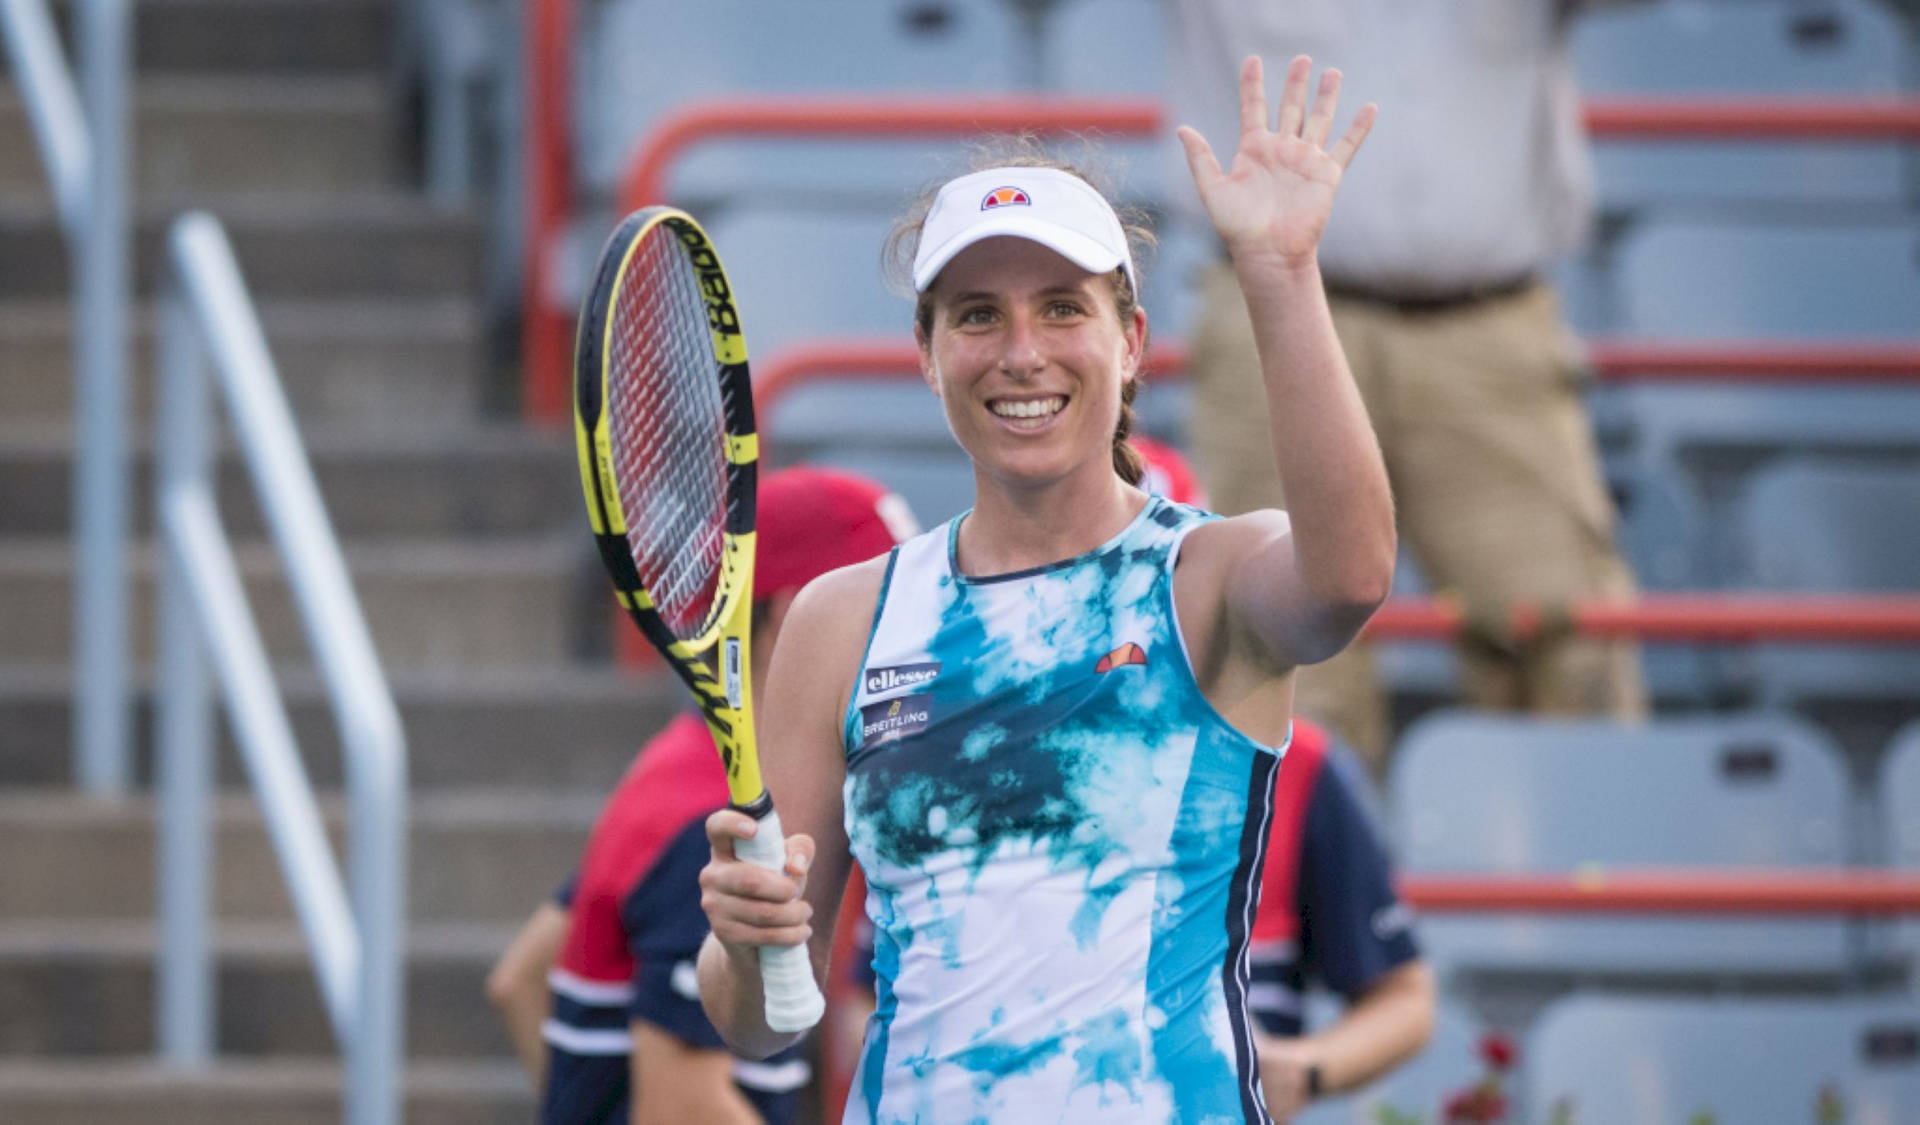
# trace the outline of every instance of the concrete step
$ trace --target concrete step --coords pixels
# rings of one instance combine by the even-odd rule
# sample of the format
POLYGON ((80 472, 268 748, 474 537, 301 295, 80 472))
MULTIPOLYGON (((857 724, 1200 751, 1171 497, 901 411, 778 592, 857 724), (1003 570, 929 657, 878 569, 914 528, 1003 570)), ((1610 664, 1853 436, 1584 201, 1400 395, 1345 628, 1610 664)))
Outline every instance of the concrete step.
MULTIPOLYGON (((407 737, 411 790, 423 797, 440 790, 581 791, 608 793, 639 746, 687 704, 680 682, 663 672, 639 676, 603 668, 554 666, 548 668, 422 671, 390 670, 390 680, 407 737)), ((64 787, 71 784, 71 677, 65 667, 0 665, 0 786, 64 787)), ((281 688, 311 779, 323 789, 337 789, 343 784, 336 729, 318 678, 311 670, 292 669, 279 674, 281 688)), ((151 780, 151 696, 143 685, 136 685, 138 699, 131 726, 135 744, 135 776, 143 786, 151 780)), ((248 784, 222 723, 219 766, 221 784, 230 789, 248 784)))
MULTIPOLYGON (((429 297, 379 300, 264 300, 257 306, 270 349, 296 417, 304 424, 430 419, 442 424, 474 420, 485 412, 487 381, 482 317, 472 300, 429 297)), ((0 417, 10 421, 50 420, 64 426, 72 411, 74 364, 71 310, 64 300, 0 301, 0 417)), ((132 312, 129 400, 134 429, 143 429, 151 412, 154 315, 151 304, 144 302, 132 312)))
MULTIPOLYGON (((140 1054, 155 1049, 153 966, 157 942, 151 923, 89 922, 48 923, 10 920, 0 924, 0 1056, 88 1056, 140 1054)), ((213 938, 216 963, 216 1052, 242 1056, 325 1055, 336 1049, 306 948, 298 929, 290 924, 222 923, 213 938)), ((486 970, 512 937, 515 926, 417 924, 410 927, 407 952, 406 1039, 410 1058, 500 1058, 510 1052, 509 1044, 482 992, 486 970)))
MULTIPOLYGON (((133 3, 135 64, 140 73, 196 72, 301 74, 381 70, 391 63, 397 6, 393 0, 137 0, 133 3)), ((64 32, 72 23, 73 0, 51 5, 64 32)), ((72 35, 63 34, 72 58, 72 35)))
MULTIPOLYGON (((560 539, 457 542, 429 540, 353 544, 346 547, 347 563, 383 665, 392 668, 553 665, 570 657, 575 610, 572 594, 588 542, 584 535, 560 539)), ((65 663, 71 656, 73 554, 66 541, 16 540, 0 543, 0 651, 19 663, 65 663)), ((270 658, 306 659, 304 635, 274 553, 266 544, 242 544, 236 548, 239 566, 270 658)), ((151 654, 153 551, 144 546, 131 552, 133 653, 151 654)), ((87 560, 86 565, 111 565, 111 560, 87 560)))
MULTIPOLYGON (((340 1125, 341 1069, 336 1056, 307 1059, 219 1059, 202 1073, 184 1074, 146 1059, 39 1059, 0 1061, 0 1120, 30 1125, 207 1125, 340 1125)), ((406 1069, 404 1118, 411 1125, 524 1125, 537 1113, 532 1091, 510 1058, 476 1060, 413 1061, 406 1069)))
MULTIPOLYGON (((205 204, 226 226, 243 274, 256 301, 278 297, 374 299, 428 297, 476 299, 482 289, 483 227, 468 211, 436 209, 415 198, 399 193, 297 196, 281 193, 225 197, 205 204)), ((63 297, 69 292, 68 252, 54 213, 48 206, 7 203, 0 207, 0 244, 8 249, 0 258, 0 300, 63 297)), ((164 234, 177 209, 144 210, 137 223, 134 278, 137 293, 152 293, 160 276, 164 234)))
MULTIPOLYGON (((311 194, 334 190, 365 191, 399 184, 398 140, 388 83, 378 76, 319 77, 276 74, 240 77, 181 76, 141 79, 134 88, 130 124, 133 133, 131 170, 134 198, 147 205, 191 206, 210 196, 271 191, 311 194)), ((17 90, 0 87, 0 195, 16 202, 44 203, 52 197, 23 99, 17 90)))
MULTIPOLYGON (((492 536, 587 533, 584 504, 574 502, 580 489, 576 455, 569 434, 506 426, 456 428, 422 419, 426 425, 407 429, 336 426, 307 429, 302 438, 336 533, 344 539, 369 536, 492 536)), ((75 460, 70 427, 0 422, 0 526, 13 535, 65 535, 71 525, 71 477, 75 460)), ((265 535, 247 468, 238 450, 229 447, 219 461, 217 488, 233 536, 256 537, 265 535)), ((135 528, 150 529, 154 462, 142 434, 135 444, 132 487, 135 528)))
MULTIPOLYGON (((474 922, 516 924, 574 868, 604 794, 583 791, 565 795, 544 791, 522 793, 420 794, 411 803, 410 917, 417 923, 474 922)), ((99 799, 26 790, 0 791, 0 854, 8 857, 0 872, 0 918, 141 921, 155 917, 155 804, 147 798, 99 799)), ((294 919, 284 881, 255 801, 228 795, 215 808, 215 916, 231 920, 289 922, 294 919)), ((323 804, 339 863, 343 847, 344 801, 328 797, 323 804)))

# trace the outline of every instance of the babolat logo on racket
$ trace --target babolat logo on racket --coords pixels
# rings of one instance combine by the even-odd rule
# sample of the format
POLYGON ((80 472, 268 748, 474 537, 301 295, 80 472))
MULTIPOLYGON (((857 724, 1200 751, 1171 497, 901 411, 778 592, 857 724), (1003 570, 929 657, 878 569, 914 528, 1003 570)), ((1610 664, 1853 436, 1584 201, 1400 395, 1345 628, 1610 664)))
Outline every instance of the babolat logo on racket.
POLYGON ((673 224, 673 229, 687 251, 690 261, 699 277, 710 326, 716 332, 733 336, 740 335, 740 326, 730 287, 719 259, 704 233, 697 228, 682 224, 673 224))
POLYGON ((900 738, 925 728, 930 721, 931 698, 930 694, 921 693, 866 705, 861 708, 861 746, 900 738))
POLYGON ((937 676, 942 666, 938 661, 868 669, 865 675, 865 690, 872 695, 903 688, 915 687, 927 683, 937 676))

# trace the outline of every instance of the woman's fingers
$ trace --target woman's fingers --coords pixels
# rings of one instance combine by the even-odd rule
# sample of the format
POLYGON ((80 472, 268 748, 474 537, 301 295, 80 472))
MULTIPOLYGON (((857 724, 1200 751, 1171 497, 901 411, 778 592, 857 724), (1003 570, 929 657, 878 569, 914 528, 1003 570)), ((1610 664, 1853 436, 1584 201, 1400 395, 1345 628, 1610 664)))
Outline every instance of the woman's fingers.
POLYGON ((755 835, 758 825, 752 818, 729 808, 712 813, 704 824, 713 856, 700 873, 701 904, 716 938, 734 945, 793 945, 807 941, 811 934, 812 907, 802 898, 804 874, 812 859, 812 840, 802 835, 787 838, 787 862, 784 870, 770 870, 734 857, 734 842, 755 835))
POLYGON ((1176 130, 1176 135, 1183 147, 1190 170, 1197 189, 1204 200, 1213 184, 1222 178, 1224 173, 1208 142, 1198 131, 1189 126, 1181 126, 1176 130))
POLYGON ((1241 127, 1243 135, 1260 132, 1266 128, 1268 113, 1262 59, 1257 55, 1251 55, 1243 62, 1240 79, 1241 127))
POLYGON ((1307 55, 1299 55, 1292 59, 1288 67, 1281 94, 1276 131, 1280 136, 1297 136, 1301 134, 1306 113, 1308 85, 1312 63, 1307 55))
POLYGON ((1324 148, 1331 133, 1338 102, 1342 76, 1338 68, 1328 68, 1322 74, 1311 112, 1307 117, 1301 133, 1302 138, 1317 148, 1324 148))
POLYGON ((1345 133, 1328 151, 1330 156, 1343 170, 1348 167, 1368 134, 1377 116, 1378 108, 1374 103, 1367 103, 1356 114, 1345 133))

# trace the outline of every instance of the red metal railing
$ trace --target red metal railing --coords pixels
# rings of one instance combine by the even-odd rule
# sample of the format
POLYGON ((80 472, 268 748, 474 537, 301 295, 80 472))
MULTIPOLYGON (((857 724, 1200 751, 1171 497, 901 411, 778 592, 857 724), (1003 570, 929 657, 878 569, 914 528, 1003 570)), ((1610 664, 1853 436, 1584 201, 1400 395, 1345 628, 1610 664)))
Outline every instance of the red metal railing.
MULTIPOLYGON (((1588 342, 1588 357, 1599 379, 1608 382, 1687 380, 1850 382, 1900 382, 1920 380, 1920 343, 1726 343, 1601 339, 1588 342)), ((918 356, 913 344, 904 340, 847 337, 823 339, 790 346, 753 368, 757 409, 765 413, 794 388, 816 378, 893 380, 916 378, 918 356)), ((1147 373, 1158 378, 1184 379, 1188 353, 1178 341, 1155 342, 1148 353, 1147 373)))
MULTIPOLYGON (((1116 136, 1151 136, 1164 126, 1164 109, 1154 100, 915 98, 896 100, 870 96, 786 98, 780 100, 726 99, 686 105, 663 119, 638 151, 622 181, 618 203, 622 212, 666 198, 666 178, 674 161, 691 146, 721 137, 756 136, 868 137, 948 136, 1017 129, 1040 132, 1097 131, 1116 136)), ((565 94, 567 34, 571 26, 570 0, 545 0, 530 7, 529 156, 531 164, 522 360, 527 412, 537 420, 559 421, 565 413, 566 360, 573 314, 545 299, 554 290, 552 245, 571 213, 568 139, 571 129, 565 94)), ((1797 140, 1906 141, 1920 139, 1920 99, 1786 99, 1591 101, 1584 112, 1590 132, 1598 138, 1658 140, 1797 140)))
POLYGON ((1586 873, 1563 876, 1411 876, 1400 879, 1400 894, 1410 905, 1430 913, 1509 912, 1637 914, 1832 914, 1885 915, 1920 913, 1920 874, 1861 869, 1837 871, 1711 869, 1707 870, 1644 870, 1586 873))

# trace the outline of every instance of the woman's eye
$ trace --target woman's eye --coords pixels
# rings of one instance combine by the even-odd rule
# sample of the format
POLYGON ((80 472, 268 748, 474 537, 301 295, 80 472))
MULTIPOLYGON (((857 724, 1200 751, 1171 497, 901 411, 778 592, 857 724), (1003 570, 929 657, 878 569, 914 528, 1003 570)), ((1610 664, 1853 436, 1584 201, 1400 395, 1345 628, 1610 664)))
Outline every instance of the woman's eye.
POLYGON ((1049 306, 1048 311, 1049 315, 1057 318, 1072 317, 1080 314, 1082 310, 1078 304, 1068 301, 1056 301, 1049 306))
POLYGON ((962 311, 957 321, 962 324, 981 324, 990 322, 992 318, 992 310, 985 307, 974 307, 962 311))

